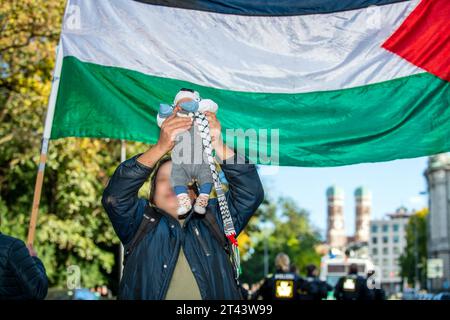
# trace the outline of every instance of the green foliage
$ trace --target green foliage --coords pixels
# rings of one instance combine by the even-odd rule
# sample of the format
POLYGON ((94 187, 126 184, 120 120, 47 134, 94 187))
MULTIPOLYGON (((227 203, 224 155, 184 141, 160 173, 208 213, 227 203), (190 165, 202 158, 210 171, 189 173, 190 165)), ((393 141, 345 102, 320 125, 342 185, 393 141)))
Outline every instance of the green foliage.
MULTIPOLYGON (((22 239, 26 239, 39 157, 45 114, 51 86, 51 76, 54 65, 55 49, 59 36, 65 0, 0 0, 0 215, 2 232, 22 239)), ((102 284, 116 287, 118 278, 117 265, 118 240, 101 205, 100 198, 107 181, 120 161, 120 142, 108 139, 102 140, 68 138, 50 142, 36 233, 35 247, 47 270, 51 286, 65 287, 68 265, 79 265, 82 274, 81 285, 87 287, 102 284)), ((266 201, 243 234, 239 237, 243 247, 244 269, 243 280, 255 282, 263 277, 263 248, 265 233, 269 231, 268 240, 271 268, 276 254, 281 251, 288 253, 296 266, 302 268, 308 263, 320 261, 314 247, 319 241, 319 236, 309 223, 308 214, 294 205, 292 201, 283 199, 276 205, 266 201)), ((140 143, 127 143, 127 152, 129 156, 145 151, 146 146, 140 143)), ((147 183, 140 192, 140 196, 147 196, 147 183)))
POLYGON ((320 255, 316 250, 316 246, 320 244, 320 237, 319 232, 310 224, 308 213, 303 209, 298 208, 291 199, 282 198, 275 204, 265 201, 251 220, 245 233, 251 240, 250 249, 246 250, 243 259, 242 268, 243 266, 242 282, 255 283, 264 277, 264 255, 265 245, 268 252, 269 262, 269 273, 275 271, 274 264, 275 256, 281 252, 288 254, 291 259, 291 264, 296 267, 301 273, 305 272, 305 267, 311 263, 319 265, 320 261, 320 255))
MULTIPOLYGON (((46 109, 51 86, 51 78, 65 1, 61 0, 1 0, 0 11, 0 213, 2 232, 25 240, 28 227, 38 163, 46 109)), ((113 286, 118 278, 115 261, 118 250, 118 240, 100 202, 100 197, 109 177, 120 162, 120 142, 111 140, 69 139, 51 141, 42 193, 35 244, 38 254, 46 266, 51 286, 64 287, 66 282, 66 268, 70 265, 79 265, 82 275, 81 284, 87 287, 105 283, 113 286)), ((127 147, 128 156, 144 151, 145 145, 131 142, 127 147)))
POLYGON ((402 278, 406 278, 408 283, 413 286, 418 281, 422 289, 426 287, 427 259, 427 221, 428 209, 423 209, 411 216, 406 228, 406 236, 407 244, 404 252, 400 257, 399 262, 400 260, 401 274, 402 278))

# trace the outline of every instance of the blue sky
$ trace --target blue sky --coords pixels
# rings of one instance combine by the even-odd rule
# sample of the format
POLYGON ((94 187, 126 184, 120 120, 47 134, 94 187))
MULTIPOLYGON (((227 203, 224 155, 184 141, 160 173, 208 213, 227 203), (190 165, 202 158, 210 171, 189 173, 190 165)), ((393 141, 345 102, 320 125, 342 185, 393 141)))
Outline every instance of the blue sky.
POLYGON ((418 158, 385 162, 362 164, 338 167, 318 168, 288 167, 277 167, 278 172, 274 174, 269 174, 273 168, 261 166, 260 173, 266 193, 270 199, 274 200, 281 196, 286 196, 294 199, 297 205, 308 210, 312 223, 324 233, 326 226, 326 198, 325 193, 327 188, 334 184, 342 188, 345 194, 344 202, 345 222, 347 234, 352 235, 354 231, 355 213, 354 190, 361 185, 367 187, 372 193, 372 219, 384 218, 385 214, 395 211, 399 206, 403 205, 410 209, 420 209, 427 206, 427 196, 419 193, 426 190, 426 181, 423 173, 427 164, 427 156, 418 158))

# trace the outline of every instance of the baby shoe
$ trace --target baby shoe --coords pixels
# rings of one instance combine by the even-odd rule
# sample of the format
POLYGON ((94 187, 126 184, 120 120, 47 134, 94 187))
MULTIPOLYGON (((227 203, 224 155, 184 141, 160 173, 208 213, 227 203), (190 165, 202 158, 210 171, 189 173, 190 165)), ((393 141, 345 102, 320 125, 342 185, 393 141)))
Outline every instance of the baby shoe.
POLYGON ((209 196, 209 194, 203 193, 201 193, 196 199, 194 206, 194 211, 200 214, 205 214, 206 212, 206 208, 208 204, 209 196))
POLYGON ((165 118, 170 116, 173 112, 173 107, 170 105, 161 103, 159 108, 159 112, 158 114, 161 118, 165 118))
POLYGON ((179 215, 183 215, 187 213, 192 208, 191 201, 191 200, 187 193, 182 193, 178 195, 177 194, 178 204, 177 214, 179 215))
POLYGON ((207 111, 214 112, 212 113, 217 113, 218 107, 217 103, 210 99, 202 99, 199 103, 198 111, 203 113, 207 111))

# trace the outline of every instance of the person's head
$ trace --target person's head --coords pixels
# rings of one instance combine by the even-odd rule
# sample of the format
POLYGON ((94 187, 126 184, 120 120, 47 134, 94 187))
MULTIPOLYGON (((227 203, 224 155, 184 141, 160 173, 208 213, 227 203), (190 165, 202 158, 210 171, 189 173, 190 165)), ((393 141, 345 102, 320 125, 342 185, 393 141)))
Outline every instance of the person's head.
POLYGON ((103 296, 107 296, 108 294, 108 289, 106 285, 102 285, 104 286, 101 286, 101 295, 103 296))
POLYGON ((181 88, 177 94, 176 95, 173 102, 173 106, 179 110, 180 106, 180 104, 184 102, 195 101, 200 101, 200 96, 198 92, 191 89, 185 88, 181 88))
POLYGON ((288 272, 290 271, 290 259, 288 255, 284 253, 280 253, 276 256, 275 261, 275 266, 277 271, 288 272))
POLYGON ((350 275, 357 274, 358 272, 358 268, 357 264, 353 263, 349 266, 349 273, 350 275))
POLYGON ((298 274, 299 272, 299 271, 296 265, 292 264, 291 264, 290 268, 290 272, 298 274))
MULTIPOLYGON (((178 201, 170 179, 172 167, 172 161, 170 156, 166 155, 156 164, 150 177, 150 187, 149 200, 151 204, 165 211, 176 218, 177 216, 178 201)), ((198 191, 195 184, 188 186, 189 195, 192 201, 193 202, 198 194, 198 191)))
POLYGON ((307 277, 316 277, 317 275, 317 267, 315 265, 311 264, 310 264, 306 266, 306 269, 307 277))

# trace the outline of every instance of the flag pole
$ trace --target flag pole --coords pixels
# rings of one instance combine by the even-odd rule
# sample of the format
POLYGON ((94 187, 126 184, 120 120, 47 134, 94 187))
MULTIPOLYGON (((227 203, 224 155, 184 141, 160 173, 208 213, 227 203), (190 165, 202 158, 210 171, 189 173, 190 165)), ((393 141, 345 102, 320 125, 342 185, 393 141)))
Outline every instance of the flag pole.
POLYGON ((27 243, 28 244, 32 245, 34 241, 40 201, 44 175, 45 165, 46 165, 48 148, 52 127, 57 95, 59 86, 62 62, 63 57, 62 42, 60 40, 56 50, 56 60, 53 74, 51 90, 49 98, 47 112, 45 121, 44 130, 42 141, 40 158, 39 162, 37 175, 35 185, 33 200, 30 220, 28 232, 27 243))
MULTIPOLYGON (((119 281, 121 280, 123 271, 124 252, 124 248, 122 243, 120 243, 119 252, 119 281)), ((122 139, 121 142, 121 163, 125 161, 126 159, 126 141, 122 139)))

